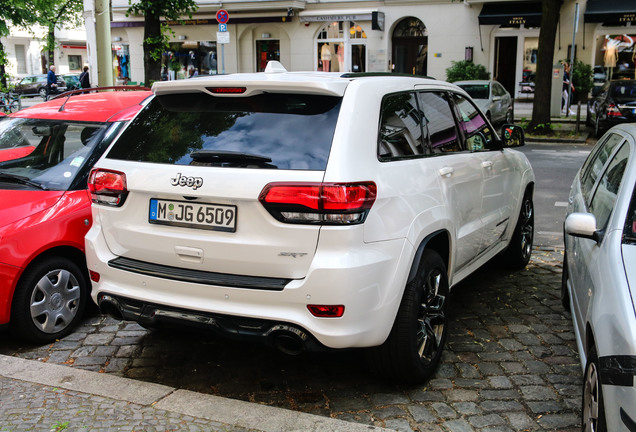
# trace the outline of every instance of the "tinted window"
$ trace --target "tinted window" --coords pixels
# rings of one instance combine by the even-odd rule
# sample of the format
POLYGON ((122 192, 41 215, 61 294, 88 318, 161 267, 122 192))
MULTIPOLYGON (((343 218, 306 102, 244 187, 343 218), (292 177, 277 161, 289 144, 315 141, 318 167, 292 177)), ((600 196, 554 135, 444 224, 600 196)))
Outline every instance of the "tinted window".
POLYGON ((458 134, 453 114, 448 99, 444 94, 431 92, 421 92, 417 94, 420 108, 423 114, 423 124, 426 135, 430 144, 430 152, 435 153, 457 152, 461 150, 459 143, 458 134))
POLYGON ((325 170, 340 106, 340 98, 328 96, 289 94, 264 94, 248 97, 216 97, 205 94, 180 94, 155 97, 139 114, 108 153, 107 158, 167 164, 236 167, 325 170))
POLYGON ((611 160, 606 170, 603 174, 599 182, 593 198, 590 204, 590 212, 596 217, 598 229, 602 229, 606 228, 610 216, 616 202, 618 193, 625 169, 627 165, 629 154, 629 146, 625 143, 611 160))
POLYGON ((466 148, 471 151, 475 151, 486 150, 493 147, 495 141, 495 137, 492 130, 485 119, 471 102, 460 95, 455 94, 454 96, 459 112, 460 117, 459 122, 464 132, 466 141, 466 148))
POLYGON ((610 91, 611 96, 618 99, 624 98, 628 98, 633 99, 636 95, 636 85, 631 82, 619 82, 614 84, 610 91))
POLYGON ((383 98, 381 110, 380 129, 378 143, 378 155, 380 160, 384 160, 403 157, 424 154, 424 150, 422 144, 422 130, 421 126, 422 118, 418 108, 414 93, 401 93, 387 96, 383 98))
POLYGON ((581 190, 586 203, 589 202, 590 193, 604 166, 618 144, 622 141, 622 137, 616 134, 610 134, 603 142, 599 143, 590 155, 586 160, 581 170, 581 190))
POLYGON ((488 99, 490 94, 489 84, 463 84, 459 86, 466 91, 472 98, 477 99, 488 99))

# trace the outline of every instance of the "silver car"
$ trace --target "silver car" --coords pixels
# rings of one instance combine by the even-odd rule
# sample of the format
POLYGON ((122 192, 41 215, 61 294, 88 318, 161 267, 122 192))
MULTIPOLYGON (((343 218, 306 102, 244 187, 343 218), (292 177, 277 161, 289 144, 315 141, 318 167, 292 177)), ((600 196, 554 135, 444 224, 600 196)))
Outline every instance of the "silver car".
POLYGON ((510 124, 513 123, 513 101, 509 93, 498 81, 492 80, 469 80, 454 82, 453 84, 457 85, 467 92, 486 116, 490 119, 493 124, 506 123, 510 124))
POLYGON ((570 192, 568 212, 565 222, 565 250, 561 294, 564 307, 571 310, 577 344, 584 373, 583 398, 583 431, 636 431, 636 312, 636 124, 623 124, 612 128, 599 140, 575 178, 570 192))

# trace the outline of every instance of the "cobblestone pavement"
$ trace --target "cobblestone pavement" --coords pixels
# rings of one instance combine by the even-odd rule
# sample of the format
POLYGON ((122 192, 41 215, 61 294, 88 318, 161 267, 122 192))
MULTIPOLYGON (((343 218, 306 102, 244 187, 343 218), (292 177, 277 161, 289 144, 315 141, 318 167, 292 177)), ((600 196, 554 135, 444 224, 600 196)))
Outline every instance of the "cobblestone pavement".
POLYGON ((582 374, 576 349, 570 314, 563 311, 559 297, 562 251, 535 251, 529 267, 519 272, 509 272, 490 264, 457 286, 453 292, 448 343, 441 365, 430 381, 420 386, 399 386, 379 380, 368 371, 363 353, 357 350, 328 353, 306 353, 293 358, 261 346, 217 339, 190 331, 148 331, 136 325, 93 314, 72 335, 47 346, 25 346, 11 339, 0 343, 0 353, 132 378, 189 390, 404 431, 579 431, 582 374))

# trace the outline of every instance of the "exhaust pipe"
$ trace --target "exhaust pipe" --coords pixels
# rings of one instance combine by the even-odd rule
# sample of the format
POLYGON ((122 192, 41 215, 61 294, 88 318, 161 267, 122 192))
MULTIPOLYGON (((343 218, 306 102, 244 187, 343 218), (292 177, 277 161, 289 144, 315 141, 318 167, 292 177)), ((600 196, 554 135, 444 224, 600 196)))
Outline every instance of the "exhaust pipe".
POLYGON ((106 295, 102 295, 99 300, 98 304, 100 313, 107 315, 117 320, 124 320, 124 319, 119 302, 114 298, 110 296, 106 295))
POLYGON ((271 335, 274 347, 283 353, 289 355, 300 355, 305 348, 305 344, 309 338, 307 334, 297 328, 285 325, 276 325, 269 330, 266 335, 271 335))

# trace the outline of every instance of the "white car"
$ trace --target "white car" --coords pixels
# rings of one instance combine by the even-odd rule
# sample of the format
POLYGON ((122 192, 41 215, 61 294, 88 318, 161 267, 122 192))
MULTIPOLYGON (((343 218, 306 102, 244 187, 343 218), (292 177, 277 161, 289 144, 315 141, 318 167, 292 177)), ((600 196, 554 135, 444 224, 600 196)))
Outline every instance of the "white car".
POLYGON ((476 103, 478 106, 494 124, 513 124, 513 99, 507 90, 497 80, 468 80, 453 83, 466 91, 476 103))
POLYGON ((533 172, 527 159, 509 146, 523 145, 523 130, 512 126, 501 139, 463 90, 448 83, 414 77, 288 72, 276 61, 263 72, 154 83, 154 96, 93 169, 89 180, 95 221, 87 236, 87 259, 93 285, 92 296, 104 312, 151 327, 172 323, 191 323, 234 337, 252 337, 272 344, 285 352, 366 347, 374 367, 393 379, 415 382, 427 378, 439 362, 446 335, 449 289, 503 250, 510 265, 523 268, 530 258, 533 235, 533 172))
POLYGON ((561 293, 564 307, 571 311, 578 349, 584 374, 583 407, 583 431, 636 431, 636 316, 635 312, 636 296, 636 124, 625 124, 611 128, 597 143, 574 180, 569 197, 568 215, 565 221, 565 250, 561 293))

